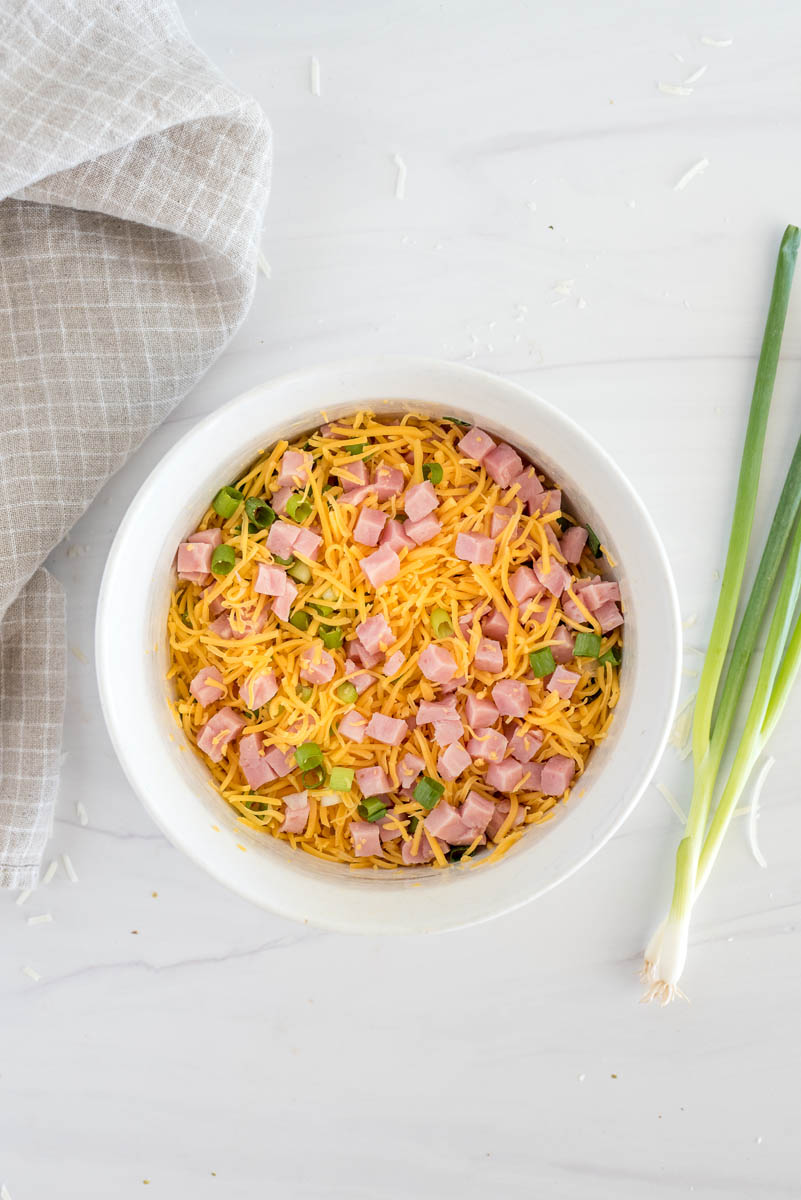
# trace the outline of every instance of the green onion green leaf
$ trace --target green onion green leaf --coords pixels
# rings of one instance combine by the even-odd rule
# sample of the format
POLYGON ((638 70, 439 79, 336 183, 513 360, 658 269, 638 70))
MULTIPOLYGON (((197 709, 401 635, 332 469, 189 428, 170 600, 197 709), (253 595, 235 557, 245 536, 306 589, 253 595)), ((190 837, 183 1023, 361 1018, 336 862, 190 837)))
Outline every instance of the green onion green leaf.
POLYGON ((317 743, 311 742, 305 742, 296 747, 294 755, 296 764, 303 771, 321 767, 323 763, 323 753, 321 748, 317 743))
POLYGON ((251 532, 258 530, 269 528, 276 519, 276 514, 266 500, 250 496, 245 502, 245 510, 252 527, 251 532))
POLYGON ((308 630, 312 619, 310 614, 302 610, 299 610, 291 614, 289 621, 294 627, 302 631, 308 630))
POLYGON ((219 490, 213 500, 212 505, 216 513, 225 519, 232 517, 244 499, 243 493, 235 487, 229 486, 225 486, 219 490))
POLYGON ((597 558, 601 556, 600 545, 600 541, 598 536, 589 524, 585 525, 588 535, 588 543, 591 553, 597 558))
POLYGON ((342 645, 343 635, 342 628, 334 627, 320 626, 319 635, 324 645, 328 649, 338 648, 342 645))
POLYGON ((597 658, 600 653, 601 643, 601 639, 600 635, 593 632, 579 632, 576 637, 574 649, 574 656, 577 658, 583 657, 590 658, 597 658))
POLYGON ((296 561, 287 568, 287 574, 296 581, 305 584, 309 583, 312 577, 312 573, 308 565, 299 561, 296 561))
POLYGON ((386 815, 387 811, 387 806, 384 800, 380 797, 374 796, 365 799, 358 807, 358 814, 365 820, 371 822, 376 822, 386 815))
POLYGON ((355 771, 351 768, 338 766, 331 769, 329 785, 333 791, 346 792, 352 790, 355 771))
POLYGON ((224 544, 214 548, 211 558, 211 570, 213 574, 220 576, 225 576, 231 572, 235 564, 235 552, 233 547, 224 544))
POLYGON ((416 785, 413 794, 414 800, 424 808, 429 811, 434 807, 444 791, 444 784, 427 776, 423 776, 416 785))
POLYGON ((441 607, 437 607, 432 610, 430 617, 431 626, 435 637, 440 638, 450 637, 454 635, 454 631, 451 619, 449 613, 441 607))
POLYGON ((354 704, 358 697, 358 693, 354 684, 349 681, 345 681, 337 687, 336 692, 337 696, 343 703, 354 704))
POLYGON ((556 664, 550 647, 546 647, 537 651, 533 651, 529 655, 530 666, 536 677, 542 678, 553 673, 556 668, 556 664))
POLYGON ((422 470, 423 478, 429 481, 436 486, 442 482, 444 474, 442 465, 437 462, 427 462, 422 464, 422 470))

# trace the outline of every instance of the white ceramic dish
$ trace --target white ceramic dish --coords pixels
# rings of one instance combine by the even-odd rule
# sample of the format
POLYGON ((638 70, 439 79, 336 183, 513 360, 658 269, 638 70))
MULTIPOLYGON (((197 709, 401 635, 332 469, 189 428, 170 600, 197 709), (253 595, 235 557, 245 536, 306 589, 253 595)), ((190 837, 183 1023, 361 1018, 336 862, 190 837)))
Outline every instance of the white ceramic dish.
POLYGON ((316 368, 275 379, 229 402, 190 431, 151 473, 129 508, 110 551, 100 592, 96 634, 97 668, 102 705, 112 741, 132 786, 167 837, 215 878, 249 900, 290 918, 348 932, 405 934, 453 929, 505 913, 535 898, 572 874, 608 840, 635 806, 662 753, 673 716, 679 683, 681 635, 678 606, 670 568, 655 528, 630 484, 594 440, 549 404, 510 382, 466 367, 420 359, 372 359, 316 368), (615 557, 626 614, 622 696, 609 737, 591 757, 587 771, 567 806, 560 805, 553 820, 529 832, 501 861, 478 868, 410 869, 396 873, 357 872, 320 862, 276 839, 249 831, 213 789, 204 763, 186 748, 165 702, 165 623, 176 545, 204 512, 215 492, 279 437, 292 437, 322 422, 321 409, 331 419, 369 403, 377 411, 413 410, 468 418, 521 449, 563 488, 570 510, 591 523, 615 557), (143 547, 147 547, 151 569, 142 569, 143 547))

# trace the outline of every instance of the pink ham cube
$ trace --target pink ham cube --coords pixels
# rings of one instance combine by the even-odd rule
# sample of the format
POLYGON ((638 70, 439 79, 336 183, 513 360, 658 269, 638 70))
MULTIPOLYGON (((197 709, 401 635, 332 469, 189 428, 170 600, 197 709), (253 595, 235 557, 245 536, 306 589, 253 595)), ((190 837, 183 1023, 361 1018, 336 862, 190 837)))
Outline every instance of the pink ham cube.
POLYGON ((457 672, 457 665, 449 651, 441 646, 429 644, 418 657, 418 664, 423 675, 430 681, 434 683, 448 683, 457 672))
POLYGON ((621 598, 619 586, 615 581, 598 581, 585 585, 581 590, 581 597, 582 601, 590 611, 594 613, 604 604, 610 602, 619 602, 621 598))
POLYGON ((575 640, 575 635, 570 632, 565 626, 560 625, 554 633, 551 649, 554 659, 557 664, 563 664, 569 662, 573 656, 575 640))
POLYGON ((414 523, 419 522, 439 506, 439 500, 431 482, 427 480, 408 488, 404 495, 403 506, 408 519, 414 523))
POLYGON ((518 568, 509 578, 510 587, 519 605, 542 594, 542 586, 534 572, 530 567, 524 565, 518 568))
POLYGON ((421 700, 418 705, 416 717, 416 724, 420 726, 431 723, 458 719, 455 700, 432 701, 421 700))
POLYGON ((489 697, 479 697, 471 693, 466 697, 465 710, 465 715, 468 725, 474 730, 488 727, 493 725, 499 716, 498 710, 489 697))
POLYGON ((534 564, 533 571, 542 586, 554 596, 559 596, 570 586, 572 578, 568 570, 551 557, 548 571, 545 571, 541 559, 537 559, 534 564))
POLYGON ((227 690, 221 673, 217 667, 210 666, 202 668, 194 677, 189 686, 189 691, 200 704, 205 707, 214 702, 220 700, 227 690))
POLYGON ((295 768, 294 757, 294 746, 283 752, 279 747, 274 746, 265 752, 265 757, 273 770, 277 778, 284 778, 290 774, 295 768))
POLYGON ((366 462, 362 459, 359 459, 338 470, 337 477, 345 492, 351 492, 357 488, 367 485, 368 481, 368 474, 366 462))
POLYGON ((492 565, 495 548, 494 539, 485 535, 474 533, 458 533, 455 540, 454 554, 458 559, 478 565, 492 565))
POLYGON ((305 527, 299 529, 296 536, 293 548, 293 553, 304 557, 312 561, 317 561, 320 549, 323 541, 322 537, 310 529, 305 527))
POLYGON ((367 736, 378 742, 392 746, 398 746, 408 733, 408 729, 405 720, 391 717, 381 713, 374 713, 371 717, 366 730, 367 736))
POLYGON ((463 723, 458 719, 435 722, 433 728, 433 736, 435 743, 441 746, 447 746, 460 740, 464 733, 463 723))
POLYGON ((569 671, 563 666, 559 665, 551 675, 549 680, 546 686, 546 690, 557 693, 560 697, 566 700, 570 699, 575 688, 580 681, 581 676, 569 671))
POLYGON ((266 542, 268 549, 274 554, 281 558, 288 558, 292 556, 294 546, 300 531, 299 527, 279 519, 274 522, 270 528, 266 542))
MULTIPOLYGON (((222 599, 221 595, 217 595, 212 599, 208 599, 209 616, 215 618, 221 615, 224 611, 222 599)), ((216 586, 215 582, 204 588, 204 596, 211 592, 216 586)))
POLYGON ((367 669, 371 669, 379 664, 383 656, 383 651, 377 651, 373 652, 367 651, 358 639, 350 643, 348 651, 351 660, 355 660, 363 667, 367 669))
POLYGON ((542 515, 546 515, 555 512, 561 511, 561 491, 558 489, 545 490, 536 500, 536 508, 542 515))
POLYGON ((180 544, 177 553, 177 569, 179 577, 197 583, 204 581, 211 571, 211 563, 213 548, 208 542, 186 542, 180 544))
POLYGON ((219 547, 222 543, 223 538, 222 529, 215 527, 202 531, 197 531, 190 535, 186 540, 187 543, 205 543, 209 545, 214 549, 219 547))
POLYGON ((438 535, 441 530, 441 524, 436 516, 430 514, 418 521, 406 520, 403 525, 404 533, 417 545, 421 545, 431 540, 438 535))
POLYGON ((400 560, 396 552, 385 544, 369 555, 361 559, 359 564, 362 571, 372 586, 377 589, 397 577, 401 568, 400 560))
POLYGON ((465 685, 467 681, 465 677, 459 676, 452 679, 446 683, 439 685, 439 694, 445 696, 453 693, 457 691, 465 685))
POLYGON ((515 727, 509 740, 508 745, 509 754, 522 763, 528 763, 543 745, 544 735, 541 731, 519 727, 515 727))
POLYGON ((362 743, 367 733, 368 719, 355 709, 351 709, 344 713, 339 722, 338 731, 343 738, 358 743, 362 743))
POLYGON ((494 674, 500 673, 504 667, 504 658, 503 651, 499 642, 489 638, 484 637, 479 642, 473 661, 473 665, 477 670, 494 674))
POLYGON ((239 713, 229 707, 224 707, 215 714, 203 727, 197 739, 198 748, 214 762, 219 762, 222 758, 225 747, 238 736, 247 723, 246 719, 239 713))
POLYGON ((510 445, 504 443, 500 443, 483 458, 483 465, 489 476, 502 488, 508 488, 512 481, 523 470, 523 461, 510 445))
POLYGON ((360 670, 354 660, 348 659, 345 664, 345 670, 349 680, 356 689, 358 695, 361 695, 374 681, 373 676, 360 670))
POLYGON ((580 526, 572 526, 565 531, 560 541, 560 548, 562 555, 568 563, 575 564, 580 561, 588 536, 587 530, 580 526))
POLYGON ((483 632, 486 637, 503 642, 507 639, 509 628, 509 624, 507 619, 497 608, 493 607, 487 615, 482 619, 481 623, 483 632))
POLYGON ((275 672, 258 673, 243 681, 239 688, 239 698, 250 710, 256 710, 268 702, 276 695, 279 686, 275 672))
POLYGON ((259 732, 241 737, 238 748, 239 756, 239 765, 250 789, 257 790, 265 784, 276 779, 276 775, 269 763, 264 753, 262 736, 259 732))
POLYGON ((458 449, 465 458, 469 458, 482 463, 489 453, 495 449, 496 444, 487 433, 477 427, 473 427, 461 438, 457 444, 458 449))
POLYGON ((499 712, 504 716, 525 717, 531 706, 531 697, 527 685, 519 680, 501 680, 492 687, 492 698, 499 712))
POLYGON ((470 829, 466 826, 457 809, 450 805, 443 796, 434 808, 424 819, 424 827, 428 835, 443 839, 451 844, 468 844, 473 840, 470 829))
POLYGON ((455 780, 472 762, 471 756, 463 746, 458 741, 451 744, 440 753, 437 762, 437 768, 441 779, 449 782, 455 780))
MULTIPOLYGON (((495 506, 492 513, 490 533, 492 538, 499 536, 507 527, 517 511, 513 506, 495 506)), ((516 524, 515 528, 510 535, 511 540, 515 537, 519 529, 519 524, 516 524)))
POLYGON ((393 785, 383 768, 379 766, 373 766, 356 770, 355 775, 356 782, 362 794, 365 798, 377 795, 383 795, 393 791, 393 785))
POLYGON ((393 519, 388 521, 379 539, 379 545, 388 547, 396 552, 404 548, 413 549, 417 543, 405 532, 404 526, 406 522, 402 522, 393 519))
POLYGON ((327 683, 333 678, 336 668, 335 660, 318 642, 313 645, 305 648, 300 653, 300 678, 309 683, 317 685, 327 683))
POLYGON ((539 498, 544 490, 533 467, 527 467, 512 480, 512 485, 518 484, 517 498, 527 505, 529 514, 533 514, 538 506, 539 498))
POLYGON ((530 791, 541 791, 541 784, 543 764, 538 762, 528 762, 525 766, 525 771, 521 786, 521 790, 530 791))
POLYGON ((306 791, 292 793, 283 797, 285 808, 285 818, 283 823, 278 832, 300 833, 304 832, 309 818, 310 808, 308 801, 308 795, 306 791))
POLYGON ((363 648, 370 654, 382 654, 395 639, 391 629, 383 615, 377 614, 359 623, 356 627, 356 637, 363 648))
POLYGON ((524 775, 524 766, 513 758, 506 758, 502 762, 494 763, 487 768, 486 777, 487 785, 499 791, 507 793, 512 792, 520 783, 524 775))
MULTIPOLYGON (((580 624, 587 622, 587 616, 573 599, 568 591, 565 591, 562 596, 561 603, 562 611, 567 618, 580 624)), ((582 605, 584 601, 579 595, 582 605)))
POLYGON ((475 791, 471 789, 459 810, 459 814, 463 822, 476 836, 485 831, 496 809, 495 804, 475 791))
POLYGON ((608 601, 597 608, 593 615, 600 625, 602 633, 607 634, 624 623, 624 619, 617 605, 613 601, 608 601))
POLYGON ((400 651, 397 651, 386 658, 381 668, 382 673, 387 677, 391 677, 397 674, 403 666, 406 660, 406 656, 400 651))
POLYGON ((352 820, 350 824, 350 833, 353 843, 354 854, 358 857, 382 856, 380 832, 381 828, 378 824, 360 820, 352 820))
POLYGON ((423 759, 416 755, 411 753, 406 753, 399 761, 397 765, 397 770, 400 786, 403 788, 408 788, 414 783, 425 768, 425 764, 423 759))
POLYGON ((261 594, 278 597, 284 594, 287 582, 287 574, 284 568, 276 565, 261 563, 258 567, 254 587, 254 591, 261 594))
POLYGON ((404 476, 400 469, 390 467, 379 463, 374 472, 372 483, 377 499, 381 503, 401 493, 404 486, 404 476))
POLYGON ((284 592, 273 600, 271 606, 272 611, 278 619, 285 622, 289 620, 291 610, 291 606, 298 594, 298 589, 292 581, 287 578, 284 592))
POLYGON ((467 742, 467 750, 472 759, 478 759, 490 763, 503 761, 507 751, 507 738, 501 733, 491 728, 483 729, 479 728, 475 730, 474 736, 467 742))
POLYGON ((293 489, 288 486, 284 486, 274 493, 271 499, 271 506, 276 514, 282 515, 286 513, 286 507, 288 499, 293 494, 293 489))
POLYGON ((353 532, 353 537, 355 541, 363 545, 374 547, 378 545, 379 538, 388 519, 387 514, 376 509, 363 507, 360 511, 353 532))
POLYGON ((305 484, 308 480, 310 457, 307 452, 287 450, 282 457, 276 482, 279 487, 283 486, 298 487, 305 484))
POLYGON ((363 486, 355 486, 348 491, 343 493, 338 499, 339 503, 347 505, 358 506, 362 504, 366 499, 374 494, 374 490, 371 483, 363 486))
POLYGON ((227 640, 234 638, 235 635, 230 622, 230 617, 227 612, 223 612, 208 625, 208 632, 217 637, 227 640))
MULTIPOLYGON (((487 834, 490 838, 494 839, 507 818, 511 807, 511 802, 507 799, 501 801, 495 806, 495 810, 489 822, 486 830, 487 834)), ((525 816, 525 810, 521 805, 517 812, 511 827, 516 827, 523 823, 525 816)))
MULTIPOLYGON (((415 852, 413 849, 413 844, 412 840, 404 841, 401 848, 401 854, 404 865, 410 866, 422 864, 431 861, 434 857, 434 852, 429 839, 424 832, 420 839, 419 849, 415 852)), ((447 844, 443 844, 443 848, 447 850, 447 844)))
POLYGON ((542 764, 542 774, 539 788, 544 794, 558 796, 563 794, 572 782, 576 768, 574 760, 562 755, 555 755, 542 764))

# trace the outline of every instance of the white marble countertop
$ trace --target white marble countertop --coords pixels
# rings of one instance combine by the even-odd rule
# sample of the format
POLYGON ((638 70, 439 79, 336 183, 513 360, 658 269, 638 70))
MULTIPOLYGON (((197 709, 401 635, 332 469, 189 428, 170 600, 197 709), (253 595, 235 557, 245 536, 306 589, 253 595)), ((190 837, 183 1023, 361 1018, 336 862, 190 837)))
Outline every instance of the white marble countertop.
MULTIPOLYGON (((58 874, 21 906, 1 900, 0 1175, 14 1200, 157 1197, 298 1200, 643 1197, 775 1198, 799 1195, 798 1089, 801 916, 798 691, 774 744, 777 763, 764 797, 759 839, 769 867, 758 868, 738 820, 697 915, 686 982, 692 1001, 663 1011, 639 1006, 639 952, 666 898, 679 822, 653 786, 615 840, 573 879, 526 910, 470 931, 435 938, 359 939, 319 933, 255 910, 211 881, 162 839, 124 781, 102 724, 92 663, 93 614, 104 558, 123 511, 153 464, 193 422, 239 391, 286 369, 377 351, 420 353, 473 363, 529 385, 584 423, 615 456, 649 505, 672 558, 691 644, 705 644, 776 248, 785 222, 800 219, 801 8, 785 1, 523 4, 519 0, 284 2, 197 3, 184 8, 192 32, 239 86, 259 96, 275 127, 275 174, 263 245, 270 267, 244 328, 191 396, 100 496, 51 563, 69 592, 70 686, 62 785, 49 859, 68 852, 81 881, 58 874), (707 67, 686 96, 660 92, 707 67), (396 153, 408 168, 404 198, 396 198, 396 153), (310 55, 319 57, 321 95, 309 89, 310 55), (703 158, 709 166, 678 191, 674 184, 703 158), (27 918, 45 912, 54 922, 30 927, 27 918)), ((801 292, 795 292, 774 406, 765 479, 773 502, 800 421, 801 292)), ((669 753, 656 776, 686 800, 687 767, 669 753)))

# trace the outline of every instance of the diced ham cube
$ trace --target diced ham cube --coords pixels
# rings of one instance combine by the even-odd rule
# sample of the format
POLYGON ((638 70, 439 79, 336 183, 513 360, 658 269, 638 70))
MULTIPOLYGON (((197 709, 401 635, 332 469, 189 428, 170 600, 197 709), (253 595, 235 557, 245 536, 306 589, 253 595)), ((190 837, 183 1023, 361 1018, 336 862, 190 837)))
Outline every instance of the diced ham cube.
POLYGON ((579 593, 591 585, 602 582, 601 576, 596 574, 596 575, 589 577, 584 577, 576 580, 573 588, 574 592, 579 593))
POLYGON ((317 561, 320 549, 323 541, 322 537, 309 528, 304 527, 299 529, 293 547, 293 553, 304 557, 312 561, 317 561))
POLYGON ((374 713, 371 717, 367 727, 367 735, 374 740, 387 745, 396 746, 408 735, 408 729, 405 720, 391 717, 381 713, 374 713))
POLYGON ((474 731, 480 728, 485 728, 493 725, 499 716, 498 710, 489 697, 479 697, 471 693, 466 697, 465 710, 465 716, 468 724, 474 731))
POLYGON ((234 632, 231 626, 229 614, 227 612, 223 612, 213 621, 208 624, 208 632, 218 637, 228 640, 234 638, 234 632))
POLYGON ((199 703, 205 707, 214 702, 220 700, 227 690, 221 673, 217 667, 210 666, 202 668, 194 677, 189 686, 189 691, 199 703))
POLYGON ((489 435, 477 427, 472 427, 457 443, 458 448, 463 456, 474 460, 481 463, 491 451, 495 449, 496 444, 489 435))
POLYGON ((512 485, 517 484, 518 488, 517 497, 527 505, 529 514, 533 514, 538 504, 539 498, 544 490, 533 467, 527 467, 512 480, 512 485))
POLYGON ((365 460, 360 459, 346 465, 347 467, 340 468, 337 474, 337 478, 342 486, 344 492, 351 492, 357 488, 367 485, 368 481, 368 472, 365 460))
POLYGON ((268 549, 274 554, 282 558, 288 558, 292 556, 294 546, 300 531, 299 527, 279 519, 271 525, 266 542, 268 549))
MULTIPOLYGON (((587 622, 587 617, 579 606, 570 595, 567 590, 562 594, 561 607, 564 614, 569 619, 581 624, 587 622)), ((584 603, 583 598, 580 597, 582 604, 584 603)), ((574 594, 578 595, 574 588, 574 594)))
POLYGON ((278 619, 285 622, 289 620, 291 610, 291 606, 298 594, 298 589, 292 581, 287 578, 285 589, 283 593, 272 601, 271 609, 278 619))
POLYGON ((219 547, 222 543, 223 535, 221 528, 213 527, 203 531, 196 531, 189 536, 186 540, 187 543, 205 543, 209 545, 214 549, 219 547))
POLYGON ((525 764, 525 772, 521 786, 521 790, 528 791, 542 791, 541 784, 543 764, 538 762, 529 762, 525 764))
POLYGON ((567 568, 551 557, 548 572, 544 570, 542 560, 538 558, 534 564, 533 570, 541 585, 554 596, 560 596, 570 584, 572 578, 567 568))
POLYGON ((387 514, 376 509, 365 507, 361 509, 353 531, 354 540, 363 545, 374 547, 378 545, 380 535, 388 519, 387 514))
POLYGON ((415 723, 419 726, 440 721, 459 720, 455 700, 427 701, 422 699, 418 705, 415 723))
POLYGON ((359 623, 356 627, 356 637, 363 648, 370 654, 383 653, 395 639, 391 629, 382 614, 376 614, 359 623))
POLYGON ((294 757, 294 747, 290 747, 287 751, 282 751, 278 746, 274 746, 265 752, 265 757, 273 770, 277 778, 284 778, 290 774, 295 768, 294 757))
POLYGON ((284 486, 274 493, 271 499, 271 506, 276 514, 281 515, 286 514, 286 506, 289 498, 293 492, 293 488, 289 486, 284 486))
POLYGON ((471 756, 463 746, 458 741, 451 744, 439 754, 437 762, 438 773, 442 779, 449 782, 455 780, 472 762, 471 756))
POLYGON ((246 719, 242 715, 231 708, 226 706, 218 711, 203 727, 197 739, 198 748, 214 762, 218 762, 222 759, 224 750, 228 743, 238 736, 247 723, 246 719))
POLYGON ((439 684, 439 694, 444 696, 449 695, 457 691, 467 683, 466 677, 460 676, 452 678, 448 683, 439 684))
POLYGON ((433 512, 439 505, 439 500, 431 482, 427 480, 413 485, 406 490, 403 499, 403 507, 409 520, 414 523, 422 521, 424 517, 433 512))
POLYGON ((401 787, 408 788, 415 782, 425 767, 425 763, 423 759, 412 753, 406 753, 399 761, 397 765, 397 771, 399 780, 401 787))
POLYGON ((543 516, 561 510, 561 491, 558 489, 551 489, 543 492, 536 500, 536 508, 543 516))
POLYGON ((384 544, 371 554, 360 560, 360 567, 372 586, 377 589, 398 576, 401 566, 397 553, 388 546, 384 544))
POLYGON ((273 671, 254 674, 243 682, 239 688, 239 697, 249 709, 256 710, 273 698, 277 692, 279 687, 277 677, 273 671))
POLYGON ((621 598, 619 586, 615 581, 600 581, 585 585, 581 590, 581 600, 593 614, 603 605, 609 602, 619 602, 621 598))
POLYGON ((565 531, 560 541, 560 547, 562 555, 568 563, 576 564, 580 561, 588 536, 587 530, 580 526, 572 526, 565 531))
POLYGON ((401 836, 401 832, 400 825, 405 825, 405 814, 397 814, 394 809, 389 809, 386 817, 376 822, 380 831, 380 838, 381 842, 390 841, 396 839, 401 836))
MULTIPOLYGON (((219 616, 223 613, 224 609, 221 595, 218 595, 208 601, 209 614, 213 619, 219 616)), ((212 590, 217 585, 213 583, 204 588, 204 596, 212 590)))
POLYGON ((531 706, 531 698, 528 687, 521 680, 501 680, 491 688, 493 700, 500 713, 505 716, 524 717, 528 712, 531 706))
POLYGON ((381 503, 401 493, 404 486, 404 476, 400 469, 389 467, 380 463, 375 469, 372 483, 377 499, 381 503))
POLYGON ((496 810, 496 804, 471 789, 458 812, 464 824, 474 833, 474 837, 486 830, 488 824, 496 810))
MULTIPOLYGON (((507 527, 517 511, 513 506, 495 506, 492 513, 490 534, 493 539, 499 536, 507 527)), ((515 529, 511 532, 510 538, 515 538, 519 529, 519 524, 516 524, 515 529)))
POLYGON ((600 625, 602 633, 607 634, 624 623, 624 619, 617 605, 611 601, 607 601, 596 609, 593 615, 600 625))
POLYGON ((575 635, 570 632, 565 626, 560 625, 554 633, 551 649, 554 659, 557 664, 563 664, 569 662, 573 655, 575 640, 575 635))
POLYGON ((493 607, 487 615, 482 619, 481 624, 484 635, 489 638, 502 642, 506 641, 509 630, 509 624, 507 619, 497 608, 493 607))
POLYGON ((366 484, 363 486, 355 486, 348 491, 342 493, 338 500, 339 503, 348 505, 357 506, 361 505, 368 497, 374 495, 374 490, 372 484, 366 484))
POLYGON ((562 755, 555 755, 542 764, 543 769, 539 788, 544 794, 557 796, 562 795, 572 782, 576 768, 574 760, 562 755))
POLYGON ((502 733, 490 728, 480 729, 475 729, 474 736, 467 742, 467 750, 472 759, 478 759, 490 763, 503 761, 507 751, 507 739, 502 733))
POLYGON ((367 651, 358 639, 350 643, 348 650, 350 658, 357 661, 363 667, 369 670, 373 668, 379 664, 383 656, 383 651, 378 650, 374 652, 367 651))
POLYGON ((309 683, 317 685, 327 683, 333 678, 336 668, 336 663, 332 656, 318 644, 304 648, 300 655, 300 678, 309 683))
POLYGON ((405 532, 405 523, 394 519, 388 521, 379 539, 379 545, 388 547, 396 552, 404 548, 413 549, 417 543, 405 532))
POLYGON ((367 733, 368 719, 355 709, 350 709, 342 715, 337 729, 340 735, 350 741, 362 743, 367 733))
MULTIPOLYGON (((511 803, 508 799, 500 801, 495 807, 495 810, 490 820, 486 829, 487 834, 490 838, 494 839, 499 830, 506 820, 510 811, 511 803)), ((519 826, 525 820, 525 808, 519 807, 513 822, 513 827, 519 826)))
POLYGON ((283 595, 287 582, 287 574, 284 568, 276 565, 261 563, 258 567, 254 587, 256 593, 277 597, 283 595))
POLYGON ((546 686, 546 690, 557 693, 561 697, 566 700, 571 698, 573 692, 580 681, 581 676, 569 671, 563 666, 559 664, 551 675, 549 680, 546 686))
POLYGON ((350 681, 356 689, 358 695, 361 695, 374 682, 374 678, 369 674, 360 670, 355 661, 348 659, 345 664, 345 669, 350 681))
POLYGON ((355 775, 356 782, 362 794, 366 798, 375 795, 382 795, 393 791, 393 785, 383 768, 379 766, 373 766, 356 770, 355 775))
POLYGON ((500 443, 483 458, 483 465, 489 476, 502 488, 508 488, 512 481, 523 470, 523 461, 510 445, 504 443, 500 443))
POLYGON ((447 683, 457 672, 457 665, 449 651, 441 646, 430 644, 419 654, 418 663, 422 674, 430 681, 436 683, 447 683))
POLYGON ((515 727, 508 743, 509 754, 522 763, 528 763, 542 746, 544 739, 544 734, 538 730, 515 727))
POLYGON ((406 656, 401 651, 397 651, 386 658, 381 668, 382 673, 387 677, 391 677, 397 674, 403 666, 406 660, 406 656))
POLYGON ((545 536, 551 547, 559 554, 561 554, 561 549, 559 539, 551 524, 546 524, 544 527, 545 536))
POLYGON ((293 793, 283 797, 285 808, 285 818, 283 823, 278 832, 300 833, 304 832, 309 818, 310 809, 307 791, 293 793))
POLYGON ((418 521, 406 520, 403 525, 404 533, 417 545, 421 545, 431 540, 438 535, 441 530, 441 524, 436 516, 430 514, 418 521))
POLYGON ((510 587, 519 605, 542 594, 542 585, 532 569, 525 565, 518 568, 509 578, 510 587))
POLYGON ((507 793, 513 791, 523 779, 524 771, 523 765, 513 758, 506 758, 502 762, 494 763, 488 767, 485 778, 488 785, 496 790, 507 793))
POLYGON ((250 789, 256 790, 265 784, 276 779, 276 775, 263 751, 262 736, 259 732, 241 737, 238 747, 239 759, 239 765, 250 789))
POLYGON ((420 839, 420 844, 416 853, 412 850, 413 843, 411 840, 403 842, 401 849, 401 855, 404 864, 409 866, 418 865, 431 861, 434 857, 434 853, 429 839, 424 832, 420 839))
POLYGON ((451 844, 469 844, 473 839, 470 835, 470 830, 463 821, 457 809, 450 804, 443 796, 434 808, 424 819, 424 828, 429 835, 442 839, 451 844))
POLYGON ((279 487, 285 486, 298 487, 308 482, 310 457, 307 452, 287 450, 282 457, 278 475, 275 481, 279 487))
POLYGON ((211 563, 213 548, 208 542, 186 542, 180 544, 177 553, 177 571, 180 578, 189 579, 190 582, 198 583, 206 579, 211 571, 211 563))
POLYGON ((359 857, 382 855, 380 834, 381 830, 379 824, 360 820, 352 820, 350 824, 350 834, 353 842, 354 854, 359 857))
POLYGON ((454 551, 455 556, 461 560, 478 565, 492 565, 495 548, 494 539, 485 535, 474 533, 460 533, 456 535, 454 551))
POLYGON ((504 667, 504 658, 503 651, 499 642, 489 638, 484 637, 479 642, 473 661, 474 667, 478 670, 495 674, 500 673, 504 667))
POLYGON ((435 722, 433 728, 433 736, 435 743, 441 746, 448 746, 460 740, 464 733, 463 723, 459 720, 447 720, 435 722))

